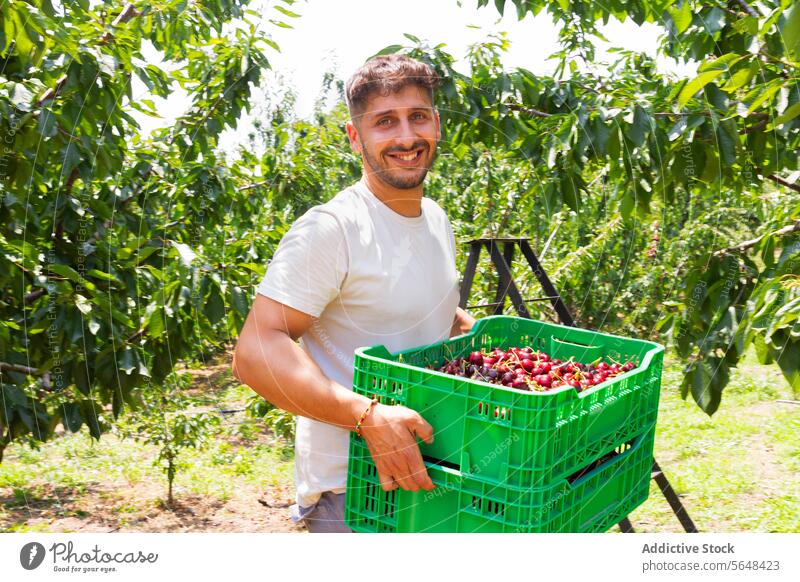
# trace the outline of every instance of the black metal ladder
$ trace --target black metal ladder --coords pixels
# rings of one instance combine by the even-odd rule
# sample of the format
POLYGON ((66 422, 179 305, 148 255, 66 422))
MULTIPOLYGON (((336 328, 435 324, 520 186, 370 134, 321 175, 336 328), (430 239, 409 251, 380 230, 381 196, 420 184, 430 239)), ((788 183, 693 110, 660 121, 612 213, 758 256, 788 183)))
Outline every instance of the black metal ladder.
MULTIPOLYGON (((506 297, 510 299, 518 315, 525 318, 531 318, 525 303, 549 300, 562 325, 575 326, 574 319, 547 275, 526 238, 480 238, 469 242, 470 248, 460 290, 460 308, 465 309, 492 308, 492 314, 497 315, 503 313, 506 297), (485 246, 499 277, 499 283, 494 302, 478 305, 466 306, 474 279, 481 252, 485 246), (517 246, 546 294, 542 297, 523 299, 519 289, 513 279, 510 269, 517 246), (502 243, 502 253, 499 247, 502 243)), ((681 501, 654 458, 651 473, 651 479, 655 480, 673 512, 687 533, 697 533, 697 529, 681 501)), ((635 531, 629 519, 626 517, 618 524, 623 533, 630 533, 635 531)))

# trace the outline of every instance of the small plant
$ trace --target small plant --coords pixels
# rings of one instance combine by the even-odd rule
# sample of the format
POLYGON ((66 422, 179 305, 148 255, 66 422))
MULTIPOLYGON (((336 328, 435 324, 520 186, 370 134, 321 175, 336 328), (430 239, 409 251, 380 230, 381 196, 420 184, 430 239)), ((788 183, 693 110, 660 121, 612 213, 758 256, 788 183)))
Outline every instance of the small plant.
POLYGON ((124 435, 146 443, 158 446, 160 450, 153 464, 162 469, 166 475, 168 482, 167 506, 171 507, 174 501, 173 492, 174 481, 179 471, 186 468, 180 457, 182 451, 187 448, 200 449, 208 442, 209 438, 218 432, 221 422, 219 416, 213 412, 198 411, 192 410, 193 400, 185 394, 191 383, 191 375, 171 373, 166 378, 160 389, 151 388, 142 392, 142 404, 135 412, 122 431, 124 435))
POLYGON ((247 413, 250 417, 262 420, 279 437, 290 443, 294 443, 295 427, 295 420, 292 414, 274 406, 259 395, 253 395, 248 399, 246 407, 247 413))

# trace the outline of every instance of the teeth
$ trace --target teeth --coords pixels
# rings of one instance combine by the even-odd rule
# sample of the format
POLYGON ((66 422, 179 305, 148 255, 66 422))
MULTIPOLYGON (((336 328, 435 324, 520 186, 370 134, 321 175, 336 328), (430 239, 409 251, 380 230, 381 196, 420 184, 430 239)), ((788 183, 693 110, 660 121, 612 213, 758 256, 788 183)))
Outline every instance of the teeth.
POLYGON ((395 156, 405 161, 409 161, 415 159, 417 156, 417 152, 409 154, 401 155, 399 155, 395 156))

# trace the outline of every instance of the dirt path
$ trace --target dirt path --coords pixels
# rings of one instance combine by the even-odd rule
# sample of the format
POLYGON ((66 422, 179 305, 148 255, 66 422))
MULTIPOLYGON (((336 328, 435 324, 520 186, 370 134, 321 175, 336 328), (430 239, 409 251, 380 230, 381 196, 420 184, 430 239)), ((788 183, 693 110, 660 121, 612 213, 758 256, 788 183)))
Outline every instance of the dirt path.
MULTIPOLYGON (((155 452, 152 447, 137 447, 132 454, 123 452, 125 443, 113 435, 105 435, 97 445, 90 445, 86 434, 66 435, 60 425, 56 431, 61 437, 41 447, 47 454, 35 457, 22 446, 12 445, 0 469, 0 532, 28 531, 65 532, 306 532, 305 527, 294 524, 289 517, 289 506, 295 497, 290 477, 282 478, 277 486, 261 481, 220 475, 217 479, 230 479, 229 495, 202 495, 177 485, 173 507, 165 507, 165 481, 162 474, 150 468, 155 452), (110 465, 115 469, 128 468, 134 476, 127 479, 117 471, 113 476, 96 468, 110 465), (96 454, 105 458, 107 464, 97 463, 96 454)), ((229 355, 223 361, 210 362, 201 369, 186 370, 195 378, 190 393, 198 397, 220 396, 231 385, 229 355)), ((234 433, 217 438, 217 445, 224 439, 232 456, 274 442, 276 438, 266 428, 247 440, 234 433)), ((226 401, 224 408, 244 409, 245 401, 226 401)), ((239 414, 229 419, 234 426, 243 416, 239 414)), ((209 405, 198 409, 214 408, 209 405)))
POLYGON ((121 488, 108 484, 91 484, 81 490, 33 484, 37 492, 35 499, 28 496, 21 498, 4 488, 0 494, 0 503, 4 508, 0 517, 0 531, 30 531, 99 533, 117 531, 136 532, 305 532, 305 528, 294 524, 289 517, 288 506, 291 502, 292 491, 273 488, 260 495, 256 491, 239 490, 227 501, 188 493, 182 494, 171 509, 164 506, 160 500, 163 495, 163 486, 140 483, 131 487, 121 488))

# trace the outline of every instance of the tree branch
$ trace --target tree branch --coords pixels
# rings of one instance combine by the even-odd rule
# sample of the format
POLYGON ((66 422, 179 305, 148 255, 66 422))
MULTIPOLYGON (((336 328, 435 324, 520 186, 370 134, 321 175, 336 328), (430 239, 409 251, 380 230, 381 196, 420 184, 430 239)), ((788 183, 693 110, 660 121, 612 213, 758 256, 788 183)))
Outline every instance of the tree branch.
POLYGON ((791 183, 778 176, 774 174, 771 174, 765 177, 771 180, 776 183, 797 192, 800 192, 800 187, 796 184, 791 183))
POLYGON ((8 363, 0 361, 0 371, 9 371, 22 373, 30 375, 43 375, 47 373, 34 368, 22 365, 8 363))
POLYGON ((132 342, 140 338, 144 335, 146 330, 142 328, 132 335, 125 340, 128 343, 132 342))
POLYGON ((268 179, 264 181, 247 185, 240 188, 239 189, 240 191, 244 191, 256 188, 267 185, 271 182, 268 179))
POLYGON ((742 135, 753 133, 763 130, 766 126, 769 120, 767 119, 762 119, 762 120, 753 125, 746 128, 738 132, 741 136, 742 135))
POLYGON ((514 103, 510 103, 506 102, 508 103, 503 103, 511 110, 527 114, 536 117, 546 118, 552 116, 552 114, 540 111, 536 109, 525 107, 521 105, 514 103))
MULTIPOLYGON (((112 23, 112 29, 128 21, 135 16, 139 16, 141 13, 135 10, 133 3, 130 2, 125 5, 120 13, 112 23)), ((101 44, 107 44, 114 36, 113 32, 110 30, 104 33, 99 42, 101 44)))
POLYGON ((26 305, 27 304, 31 303, 46 293, 46 289, 41 288, 25 295, 24 294, 23 301, 26 305))
POLYGON ((46 102, 55 98, 59 92, 63 87, 66 83, 67 79, 67 75, 63 74, 56 82, 55 87, 47 89, 43 95, 37 100, 36 105, 38 107, 42 106, 46 102))
POLYGON ((728 254, 742 252, 754 246, 767 236, 784 236, 796 232, 800 232, 800 218, 792 224, 783 227, 775 231, 761 235, 753 239, 746 241, 734 246, 719 250, 714 252, 712 256, 719 257, 728 254))
POLYGON ((761 16, 760 12, 756 9, 752 7, 746 2, 743 0, 736 0, 737 4, 750 16, 758 18, 761 16))

